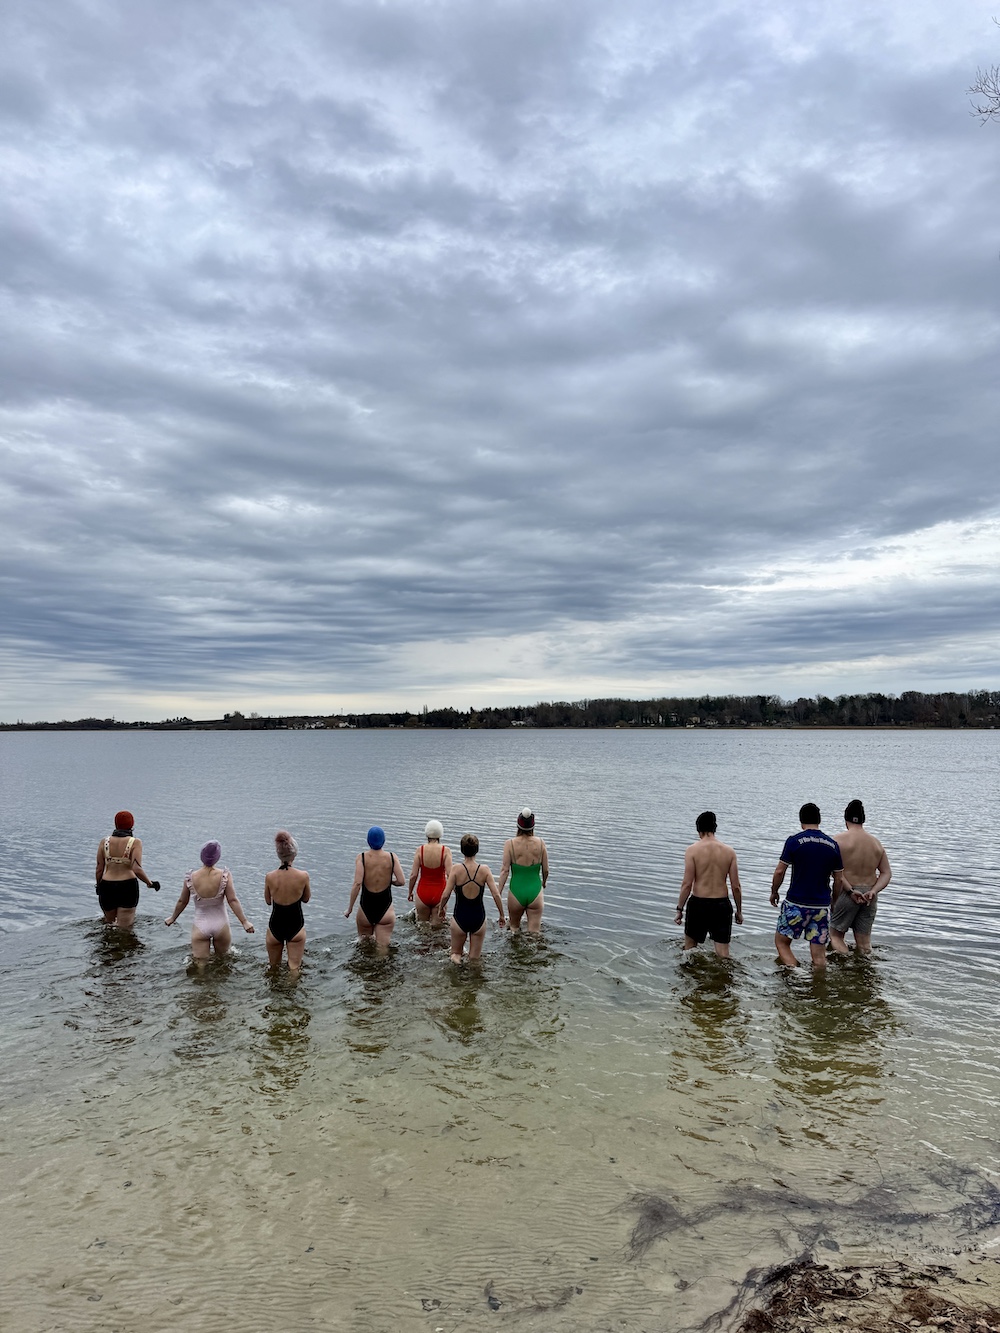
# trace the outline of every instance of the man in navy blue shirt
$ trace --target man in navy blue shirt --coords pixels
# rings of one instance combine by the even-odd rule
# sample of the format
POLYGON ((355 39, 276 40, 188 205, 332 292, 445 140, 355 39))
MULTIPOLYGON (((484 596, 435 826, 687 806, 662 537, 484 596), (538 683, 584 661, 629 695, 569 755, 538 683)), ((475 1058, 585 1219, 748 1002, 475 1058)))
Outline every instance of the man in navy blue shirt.
POLYGON ((791 883, 779 915, 775 941, 780 962, 792 968, 799 965, 791 948, 791 939, 805 938, 809 944, 813 968, 826 967, 826 951, 829 940, 829 919, 832 896, 840 893, 843 883, 843 865, 838 842, 820 830, 821 815, 818 806, 810 802, 802 806, 799 812, 801 831, 787 839, 773 875, 770 902, 776 908, 779 902, 779 890, 789 866, 792 870, 791 883))

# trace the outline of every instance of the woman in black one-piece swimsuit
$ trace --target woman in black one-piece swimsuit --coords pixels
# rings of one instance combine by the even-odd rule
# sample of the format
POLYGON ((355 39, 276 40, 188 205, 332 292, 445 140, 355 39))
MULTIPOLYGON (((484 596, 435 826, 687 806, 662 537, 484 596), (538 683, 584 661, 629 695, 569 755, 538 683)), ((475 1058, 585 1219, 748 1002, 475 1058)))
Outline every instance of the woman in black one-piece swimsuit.
POLYGON ((498 908, 500 927, 506 925, 501 896, 489 866, 474 861, 479 849, 479 840, 475 835, 467 834, 460 840, 464 860, 452 868, 441 901, 442 913, 452 893, 455 892, 455 906, 450 924, 452 941, 450 958, 453 963, 463 963, 466 939, 469 946, 468 958, 471 962, 480 959, 486 932, 486 916, 484 902, 484 890, 489 888, 498 908))
POLYGON ((311 895, 310 880, 307 872, 292 867, 298 850, 294 837, 283 829, 275 835, 275 844, 280 866, 265 877, 264 900, 272 909, 266 936, 266 945, 270 967, 278 967, 286 950, 290 972, 297 972, 301 965, 306 937, 302 904, 309 902, 311 895))
POLYGON ((392 885, 402 886, 405 881, 400 863, 396 854, 384 849, 385 833, 379 826, 372 826, 367 835, 369 851, 358 854, 348 909, 344 915, 349 918, 359 897, 357 928, 359 937, 374 938, 380 952, 387 950, 395 922, 395 911, 392 905, 392 885))

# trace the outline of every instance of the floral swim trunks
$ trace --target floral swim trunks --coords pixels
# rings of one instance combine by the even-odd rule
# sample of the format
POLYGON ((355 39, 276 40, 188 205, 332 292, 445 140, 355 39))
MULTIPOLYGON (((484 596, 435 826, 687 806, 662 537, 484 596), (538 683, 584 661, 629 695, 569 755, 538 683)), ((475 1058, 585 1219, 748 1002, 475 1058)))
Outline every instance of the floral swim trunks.
POLYGON ((829 942, 829 907, 806 907, 790 902, 786 897, 781 907, 776 932, 792 939, 804 938, 808 943, 826 946, 829 942))

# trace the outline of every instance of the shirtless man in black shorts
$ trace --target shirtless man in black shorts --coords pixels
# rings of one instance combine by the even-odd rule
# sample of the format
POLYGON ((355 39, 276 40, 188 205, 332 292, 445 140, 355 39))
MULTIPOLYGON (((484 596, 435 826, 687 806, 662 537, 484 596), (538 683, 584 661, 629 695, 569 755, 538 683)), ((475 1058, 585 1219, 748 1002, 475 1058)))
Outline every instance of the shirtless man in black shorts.
POLYGON ((717 821, 714 812, 706 811, 697 817, 696 824, 699 840, 686 849, 684 874, 675 921, 680 925, 686 903, 684 950, 688 951, 703 943, 707 935, 711 936, 717 956, 728 959, 734 911, 729 896, 730 886, 735 907, 735 924, 743 924, 741 887, 734 849, 716 838, 717 821))

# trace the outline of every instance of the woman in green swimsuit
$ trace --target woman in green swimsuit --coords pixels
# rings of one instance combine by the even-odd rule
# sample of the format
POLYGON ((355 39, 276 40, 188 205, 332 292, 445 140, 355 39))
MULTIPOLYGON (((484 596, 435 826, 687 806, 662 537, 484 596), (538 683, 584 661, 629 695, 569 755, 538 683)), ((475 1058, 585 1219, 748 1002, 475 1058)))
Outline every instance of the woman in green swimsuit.
POLYGON ((511 930, 520 930, 522 917, 527 916, 527 930, 535 934, 540 930, 543 907, 543 890, 547 882, 549 872, 547 851, 544 841, 534 833, 535 816, 527 807, 517 815, 517 834, 505 843, 499 885, 502 893, 509 876, 508 911, 511 930))

